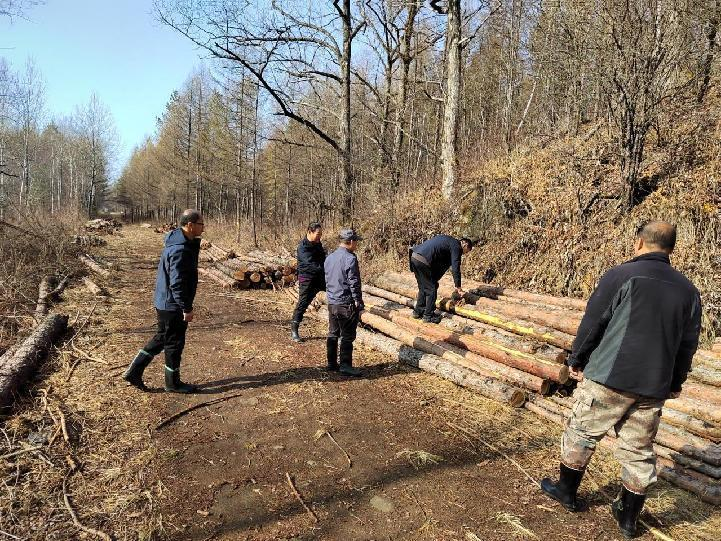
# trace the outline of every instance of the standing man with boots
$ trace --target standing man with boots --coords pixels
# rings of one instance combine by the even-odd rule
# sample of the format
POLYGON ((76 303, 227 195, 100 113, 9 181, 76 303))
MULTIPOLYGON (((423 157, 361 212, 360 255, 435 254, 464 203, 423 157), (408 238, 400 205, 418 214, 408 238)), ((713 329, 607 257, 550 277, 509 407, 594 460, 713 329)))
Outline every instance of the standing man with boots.
POLYGON ((360 376, 362 372, 352 366, 353 342, 355 338, 360 313, 364 310, 361 287, 361 280, 356 252, 358 242, 363 238, 352 229, 342 229, 339 235, 340 243, 337 249, 327 257, 324 265, 326 286, 326 294, 329 316, 329 330, 327 340, 327 355, 328 371, 338 371, 345 376, 360 376), (338 363, 340 349, 340 366, 338 363))
POLYGON ((298 301, 291 322, 291 339, 296 342, 302 342, 299 332, 299 326, 308 307, 319 292, 325 290, 325 284, 324 265, 326 254, 321 242, 322 234, 322 225, 317 222, 311 222, 308 227, 306 235, 299 244, 297 250, 297 269, 299 288, 298 301))
POLYGON ((417 300, 412 316, 417 319, 423 318, 423 321, 436 324, 441 321, 441 317, 435 313, 435 309, 440 278, 450 267, 452 271, 456 293, 462 297, 464 293, 461 287, 461 273, 460 268, 461 256, 470 252, 473 247, 473 242, 467 238, 456 239, 448 235, 437 235, 409 250, 409 263, 410 269, 415 275, 418 286, 417 300))
POLYGON ((575 495, 596 445, 612 427, 617 435, 616 455, 622 466, 622 491, 611 507, 623 535, 629 539, 634 537, 649 486, 656 482, 656 458, 653 445, 665 399, 679 397, 698 344, 701 321, 701 304, 699 292, 689 280, 671 266, 669 257, 676 243, 676 227, 666 222, 650 222, 638 228, 635 241, 635 258, 608 271, 601 279, 589 301, 567 361, 571 377, 581 382, 575 392, 575 404, 562 438, 561 449, 560 481, 542 480, 542 491, 571 511, 579 511, 582 507, 575 495))
POLYGON ((193 306, 198 280, 198 259, 200 247, 200 238, 204 230, 204 221, 199 211, 190 209, 184 211, 179 220, 180 227, 170 232, 165 239, 165 245, 158 266, 154 302, 157 314, 157 331, 154 337, 141 349, 122 377, 131 384, 143 390, 147 390, 142 379, 143 372, 153 358, 164 350, 165 354, 165 390, 169 392, 184 393, 196 392, 196 387, 182 382, 180 378, 181 357, 183 352, 188 324, 193 321, 193 306))

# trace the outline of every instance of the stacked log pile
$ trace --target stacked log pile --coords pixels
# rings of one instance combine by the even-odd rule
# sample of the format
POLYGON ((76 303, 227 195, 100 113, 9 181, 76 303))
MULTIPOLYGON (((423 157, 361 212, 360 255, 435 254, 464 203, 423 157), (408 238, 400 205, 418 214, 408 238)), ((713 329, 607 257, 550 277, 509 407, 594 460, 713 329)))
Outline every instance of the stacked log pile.
POLYGON ((105 246, 107 242, 102 238, 98 236, 94 235, 73 235, 72 242, 77 245, 84 247, 88 247, 105 246))
POLYGON ((164 223, 154 229, 154 232, 163 234, 166 233, 170 232, 177 228, 177 224, 173 223, 164 223))
POLYGON ((122 227, 123 224, 114 219, 96 218, 98 219, 92 219, 85 223, 84 228, 86 231, 101 235, 104 234, 113 234, 122 227))
POLYGON ((241 289, 274 289, 286 287, 294 284, 296 280, 297 261, 292 257, 275 254, 271 252, 256 250, 251 251, 245 254, 237 254, 232 250, 225 249, 218 245, 204 240, 201 244, 201 261, 209 264, 199 270, 203 275, 225 287, 241 289))
MULTIPOLYGON (((517 407, 521 406, 554 422, 563 423, 570 413, 574 401, 569 395, 572 389, 565 362, 585 307, 583 301, 522 292, 464 280, 467 292, 462 299, 454 298, 453 283, 446 279, 441 281, 437 306, 441 309, 442 321, 438 326, 411 318, 417 287, 413 274, 387 272, 373 279, 375 286, 364 286, 365 311, 360 319, 370 330, 359 330, 360 341, 399 360, 440 375, 461 385, 470 387, 489 397, 517 407)), ((655 446, 659 457, 659 476, 698 495, 707 502, 721 505, 721 352, 701 349, 695 357, 692 371, 680 397, 666 402, 655 446)), ((615 433, 604 438, 604 445, 615 446, 615 433)))

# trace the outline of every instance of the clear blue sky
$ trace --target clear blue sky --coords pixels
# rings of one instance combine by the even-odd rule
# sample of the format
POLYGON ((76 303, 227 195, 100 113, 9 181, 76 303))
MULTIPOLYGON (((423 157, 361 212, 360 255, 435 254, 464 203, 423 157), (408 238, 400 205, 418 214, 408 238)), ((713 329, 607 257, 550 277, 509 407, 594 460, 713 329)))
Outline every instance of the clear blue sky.
POLYGON ((34 7, 26 13, 26 19, 0 20, 0 55, 6 58, 15 70, 22 68, 28 58, 32 58, 45 79, 47 113, 51 118, 71 115, 77 105, 87 103, 93 91, 111 110, 121 139, 115 171, 119 173, 133 148, 155 132, 155 118, 161 114, 172 91, 180 88, 193 69, 202 63, 203 54, 186 38, 157 22, 152 11, 152 0, 46 0, 45 4, 34 7))

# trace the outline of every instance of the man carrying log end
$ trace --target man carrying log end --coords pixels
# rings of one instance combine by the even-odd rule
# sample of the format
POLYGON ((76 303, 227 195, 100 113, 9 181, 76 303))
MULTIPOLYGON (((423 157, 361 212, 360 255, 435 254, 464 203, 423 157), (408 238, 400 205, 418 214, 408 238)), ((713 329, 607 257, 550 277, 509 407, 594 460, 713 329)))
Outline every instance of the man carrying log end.
POLYGON ((698 344, 701 320, 701 304, 699 292, 687 278, 671 267, 669 257, 676 243, 676 227, 666 222, 650 222, 638 228, 635 240, 635 258, 608 271, 603 277, 589 300, 568 360, 571 377, 581 382, 575 392, 575 404, 561 441, 560 481, 542 480, 542 490, 572 512, 583 507, 575 495, 597 444, 612 427, 617 438, 616 455, 622 466, 622 491, 611 507, 623 535, 628 538, 634 537, 649 486, 656 482, 656 457, 653 447, 665 399, 679 397, 698 344))
POLYGON ((473 247, 473 242, 467 238, 456 239, 448 235, 437 235, 409 250, 409 268, 415 275, 418 286, 417 302, 413 311, 413 317, 431 323, 439 323, 441 318, 435 311, 439 281, 445 272, 450 268, 452 272, 457 294, 462 297, 464 293, 461 287, 461 273, 460 268, 461 256, 470 252, 473 247))
POLYGON ((298 332, 305 312, 317 294, 325 289, 324 265, 326 254, 321 242, 322 234, 322 225, 317 222, 311 222, 308 227, 306 235, 299 244, 297 250, 297 268, 299 289, 298 294, 298 301, 294 311, 291 323, 291 339, 296 342, 303 342, 298 332))
POLYGON ((327 257, 324 265, 326 286, 326 294, 329 316, 329 329, 327 339, 327 365, 329 371, 340 371, 341 374, 349 376, 360 376, 362 372, 352 366, 353 343, 355 339, 360 314, 364 309, 361 287, 361 280, 358 262, 355 252, 362 237, 353 229, 342 229, 339 235, 340 243, 337 249, 327 257))
POLYGON ((193 321, 193 306, 198 280, 198 259, 200 248, 200 238, 204 230, 204 221, 199 211, 190 209, 184 211, 180 219, 180 228, 171 231, 165 238, 165 245, 158 266, 154 302, 157 314, 157 333, 138 353, 123 376, 126 381, 142 390, 147 390, 142 379, 143 372, 153 358, 164 350, 165 354, 165 391, 180 393, 193 393, 197 387, 182 382, 180 378, 181 357, 184 348, 188 324, 193 321))

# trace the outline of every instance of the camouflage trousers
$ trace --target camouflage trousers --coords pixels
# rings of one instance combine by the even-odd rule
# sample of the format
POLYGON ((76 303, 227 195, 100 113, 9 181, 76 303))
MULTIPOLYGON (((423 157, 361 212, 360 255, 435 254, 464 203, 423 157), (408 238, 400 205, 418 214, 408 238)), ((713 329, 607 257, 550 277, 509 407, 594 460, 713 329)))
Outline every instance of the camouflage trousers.
POLYGON ((584 470, 595 451, 596 445, 609 431, 617 437, 615 455, 622 466, 622 480, 625 487, 634 493, 645 494, 648 487, 656 481, 656 456, 652 445, 657 432, 664 400, 646 397, 609 388, 585 378, 579 385, 574 393, 575 401, 572 413, 566 424, 561 446, 561 462, 571 469, 584 470))

